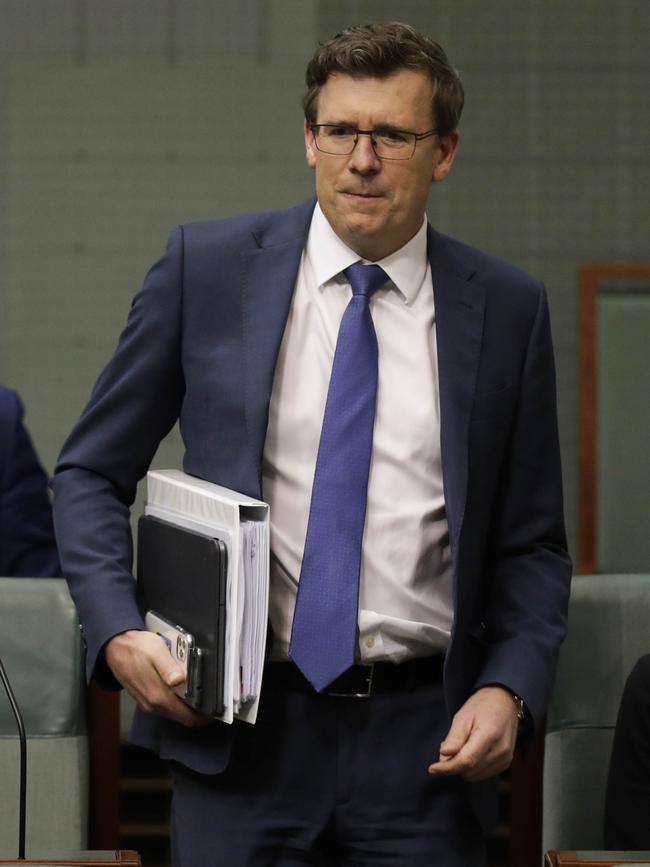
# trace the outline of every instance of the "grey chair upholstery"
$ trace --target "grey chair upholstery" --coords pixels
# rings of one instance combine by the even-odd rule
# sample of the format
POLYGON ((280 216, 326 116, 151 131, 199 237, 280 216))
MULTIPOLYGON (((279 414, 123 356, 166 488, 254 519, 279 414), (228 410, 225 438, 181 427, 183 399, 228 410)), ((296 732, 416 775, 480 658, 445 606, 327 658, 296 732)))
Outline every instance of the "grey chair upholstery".
MULTIPOLYGON (((87 845, 87 821, 88 759, 81 641, 76 611, 63 579, 0 578, 0 653, 24 719, 27 736, 27 813, 26 852, 42 850, 84 850, 87 845)), ((14 717, 0 685, 0 848, 3 852, 16 851, 18 844, 19 745, 14 717)))
POLYGON ((543 850, 601 850, 603 846, 603 818, 605 790, 614 729, 624 683, 638 657, 650 651, 650 575, 603 575, 574 577, 569 612, 569 635, 561 651, 557 681, 548 714, 543 779, 543 850))

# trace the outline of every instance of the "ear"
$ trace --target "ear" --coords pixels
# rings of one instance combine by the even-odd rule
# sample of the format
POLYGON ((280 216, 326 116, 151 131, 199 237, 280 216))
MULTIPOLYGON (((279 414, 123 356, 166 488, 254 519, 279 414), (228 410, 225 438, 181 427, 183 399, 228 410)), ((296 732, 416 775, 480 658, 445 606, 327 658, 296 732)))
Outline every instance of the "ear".
POLYGON ((305 118, 304 125, 304 135, 306 150, 306 161, 310 168, 315 168, 316 162, 316 148, 314 140, 314 135, 307 120, 305 118))
POLYGON ((434 165, 432 175, 432 182, 439 182, 444 180, 450 172, 457 150, 459 143, 459 132, 456 130, 451 133, 440 138, 435 152, 434 165))

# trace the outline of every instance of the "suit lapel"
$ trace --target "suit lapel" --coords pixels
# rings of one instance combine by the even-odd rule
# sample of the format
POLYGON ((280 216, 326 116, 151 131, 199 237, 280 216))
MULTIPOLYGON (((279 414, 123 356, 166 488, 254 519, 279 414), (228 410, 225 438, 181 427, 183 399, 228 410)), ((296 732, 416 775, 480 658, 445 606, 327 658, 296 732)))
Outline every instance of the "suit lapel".
POLYGON ((456 550, 462 525, 467 493, 469 420, 473 402, 481 347, 485 301, 485 289, 473 278, 474 272, 455 258, 450 241, 429 228, 429 255, 432 271, 434 292, 441 421, 441 444, 443 480, 452 551, 456 550))
POLYGON ((257 472, 260 497, 262 456, 268 421, 268 412, 275 367, 296 281, 299 266, 315 202, 311 201, 291 211, 282 222, 273 223, 253 236, 254 246, 242 254, 242 334, 244 354, 245 414, 249 439, 257 472))

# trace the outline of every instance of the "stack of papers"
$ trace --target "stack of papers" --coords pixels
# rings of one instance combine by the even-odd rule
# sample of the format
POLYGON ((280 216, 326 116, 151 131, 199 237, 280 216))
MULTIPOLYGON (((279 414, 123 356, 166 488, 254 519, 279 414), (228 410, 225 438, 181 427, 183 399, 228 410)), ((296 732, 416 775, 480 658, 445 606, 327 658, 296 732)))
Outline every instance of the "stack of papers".
POLYGON ((239 580, 240 594, 238 605, 239 618, 241 625, 238 629, 236 645, 239 655, 239 665, 241 672, 241 693, 234 703, 245 704, 255 700, 259 694, 262 677, 268 618, 268 573, 269 567, 268 546, 268 527, 264 521, 244 519, 240 524, 242 542, 240 546, 240 575, 244 575, 244 581, 239 580), (265 604, 260 604, 260 600, 265 600, 265 604), (249 600, 248 607, 245 600, 249 600))
MULTIPOLYGON (((147 498, 145 514, 224 542, 227 550, 226 625, 224 646, 216 650, 223 653, 224 669, 223 712, 217 717, 229 724, 236 717, 253 724, 256 720, 261 688, 268 618, 269 574, 269 506, 263 502, 215 484, 191 476, 177 470, 160 470, 147 473, 147 498)), ((191 633, 193 624, 181 623, 182 627, 191 633)))

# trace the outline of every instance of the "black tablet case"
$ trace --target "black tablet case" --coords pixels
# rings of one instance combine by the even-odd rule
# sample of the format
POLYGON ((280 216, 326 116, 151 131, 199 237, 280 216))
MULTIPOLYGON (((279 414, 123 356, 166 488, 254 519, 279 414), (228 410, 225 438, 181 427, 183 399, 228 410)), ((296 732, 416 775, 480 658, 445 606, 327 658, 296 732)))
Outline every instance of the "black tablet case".
POLYGON ((145 514, 138 521, 137 596, 143 619, 147 611, 152 610, 178 625, 193 635, 202 655, 200 679, 201 686, 193 706, 204 713, 215 716, 221 714, 224 708, 224 658, 226 627, 226 599, 227 549, 223 539, 207 536, 145 514))

